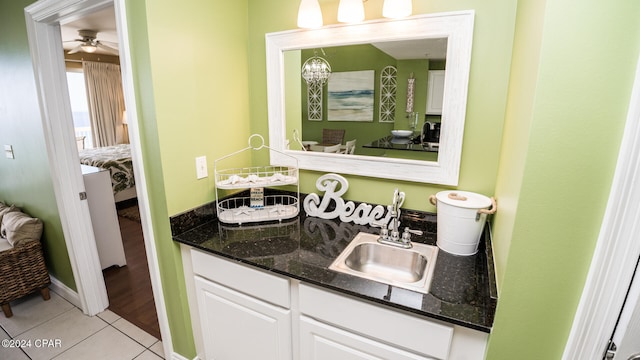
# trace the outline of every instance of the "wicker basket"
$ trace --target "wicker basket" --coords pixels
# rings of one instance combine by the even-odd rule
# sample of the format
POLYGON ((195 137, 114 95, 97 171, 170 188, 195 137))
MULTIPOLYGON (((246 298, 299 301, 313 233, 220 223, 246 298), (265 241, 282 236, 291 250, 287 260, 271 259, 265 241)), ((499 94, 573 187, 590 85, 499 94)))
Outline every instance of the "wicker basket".
POLYGON ((0 303, 7 317, 11 317, 11 311, 8 303, 36 291, 41 291, 43 298, 48 299, 48 287, 51 282, 45 263, 40 241, 28 241, 13 248, 0 252, 0 303))

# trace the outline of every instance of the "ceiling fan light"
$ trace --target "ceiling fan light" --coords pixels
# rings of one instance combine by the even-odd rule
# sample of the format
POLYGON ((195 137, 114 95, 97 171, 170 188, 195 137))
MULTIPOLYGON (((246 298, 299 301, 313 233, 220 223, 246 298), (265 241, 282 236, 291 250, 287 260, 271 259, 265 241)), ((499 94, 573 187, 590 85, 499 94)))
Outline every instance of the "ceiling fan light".
POLYGON ((82 51, 88 53, 94 53, 97 49, 98 48, 94 45, 90 44, 86 44, 81 46, 82 51))
POLYGON ((355 23, 363 21, 365 17, 363 4, 362 0, 340 0, 338 10, 338 21, 345 23, 355 23))
POLYGON ((410 16, 412 13, 412 0, 384 0, 383 9, 383 16, 389 18, 400 18, 410 16))
POLYGON ((301 0, 299 8, 297 24, 299 28, 318 28, 323 25, 323 21, 321 9, 318 0, 301 0))

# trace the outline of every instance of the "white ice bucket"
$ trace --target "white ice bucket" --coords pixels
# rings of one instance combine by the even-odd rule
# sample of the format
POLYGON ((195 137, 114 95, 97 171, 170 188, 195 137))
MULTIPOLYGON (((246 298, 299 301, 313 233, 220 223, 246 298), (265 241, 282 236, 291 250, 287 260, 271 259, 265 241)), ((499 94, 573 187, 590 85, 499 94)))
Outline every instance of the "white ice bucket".
POLYGON ((476 254, 479 243, 486 221, 487 215, 495 213, 497 209, 496 202, 494 198, 471 192, 461 191, 442 191, 429 197, 429 201, 437 207, 437 246, 441 249, 451 254, 464 256, 476 254))

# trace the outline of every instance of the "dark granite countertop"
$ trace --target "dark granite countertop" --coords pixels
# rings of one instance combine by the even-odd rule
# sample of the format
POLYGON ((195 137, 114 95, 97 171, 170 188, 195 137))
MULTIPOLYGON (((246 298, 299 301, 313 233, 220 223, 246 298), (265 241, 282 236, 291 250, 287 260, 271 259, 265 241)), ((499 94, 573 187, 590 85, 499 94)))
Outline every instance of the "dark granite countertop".
POLYGON ((364 148, 388 149, 397 150, 421 151, 424 152, 438 152, 437 142, 427 143, 423 143, 418 139, 419 135, 416 137, 413 136, 405 138, 396 137, 389 135, 371 142, 363 145, 364 148))
MULTIPOLYGON (((490 332, 493 322, 497 300, 489 226, 485 228, 478 253, 472 256, 455 256, 442 251, 438 252, 430 293, 424 294, 329 270, 329 266, 359 232, 379 233, 379 229, 336 220, 327 220, 307 216, 302 209, 298 217, 278 222, 237 225, 220 223, 215 216, 215 204, 209 204, 172 217, 171 224, 174 241, 217 255, 305 282, 420 315, 485 332, 490 332)), ((436 245, 436 214, 402 209, 401 225, 425 231, 422 236, 413 236, 412 241, 436 245)))

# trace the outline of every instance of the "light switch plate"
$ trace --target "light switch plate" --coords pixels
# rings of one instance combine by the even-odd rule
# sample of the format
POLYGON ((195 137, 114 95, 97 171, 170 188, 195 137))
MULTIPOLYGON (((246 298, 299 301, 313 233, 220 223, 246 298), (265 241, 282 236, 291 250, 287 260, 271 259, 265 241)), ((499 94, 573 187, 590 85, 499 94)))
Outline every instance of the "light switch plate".
POLYGON ((206 156, 199 156, 201 157, 196 157, 196 171, 197 179, 200 179, 208 177, 207 165, 206 156))

